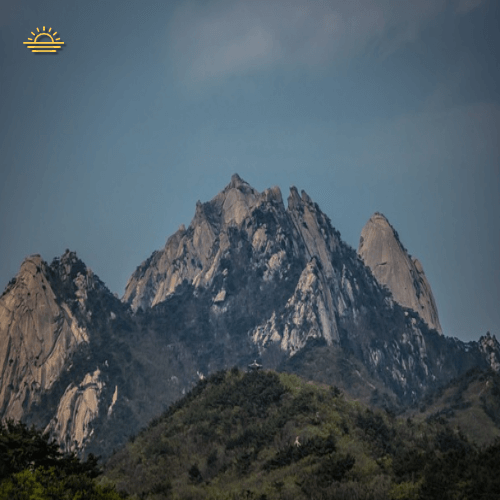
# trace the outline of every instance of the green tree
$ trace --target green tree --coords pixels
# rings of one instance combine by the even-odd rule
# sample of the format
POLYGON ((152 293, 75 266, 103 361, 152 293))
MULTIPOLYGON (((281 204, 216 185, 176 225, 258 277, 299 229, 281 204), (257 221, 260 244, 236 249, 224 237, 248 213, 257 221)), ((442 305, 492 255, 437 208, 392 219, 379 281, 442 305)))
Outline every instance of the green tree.
POLYGON ((97 458, 91 454, 84 462, 80 460, 73 454, 62 454, 55 442, 50 440, 48 435, 42 433, 33 427, 29 428, 24 424, 10 421, 0 425, 0 500, 117 500, 121 498, 114 488, 100 486, 94 480, 101 473, 97 458))

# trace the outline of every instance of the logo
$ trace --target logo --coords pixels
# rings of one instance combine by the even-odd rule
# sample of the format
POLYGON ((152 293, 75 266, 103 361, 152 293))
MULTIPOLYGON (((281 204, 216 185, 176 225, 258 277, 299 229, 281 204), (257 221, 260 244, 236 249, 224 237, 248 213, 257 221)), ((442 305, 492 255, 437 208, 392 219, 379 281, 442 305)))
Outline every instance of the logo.
POLYGON ((45 25, 41 33, 38 27, 36 27, 38 34, 31 32, 35 39, 28 38, 29 42, 22 42, 30 48, 34 52, 50 52, 54 53, 65 43, 60 41, 60 38, 54 38, 57 34, 57 32, 51 33, 52 28, 49 28, 48 32, 45 31, 45 25), (38 39, 42 37, 47 37, 51 39, 47 42, 45 38, 42 42, 38 39))

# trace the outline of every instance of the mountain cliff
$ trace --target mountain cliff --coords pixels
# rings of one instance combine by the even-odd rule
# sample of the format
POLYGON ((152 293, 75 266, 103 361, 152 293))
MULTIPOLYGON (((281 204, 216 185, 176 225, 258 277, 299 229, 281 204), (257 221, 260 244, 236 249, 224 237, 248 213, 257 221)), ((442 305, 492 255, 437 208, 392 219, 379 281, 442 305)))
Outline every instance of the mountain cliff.
MULTIPOLYGON (((56 269, 48 266, 38 254, 25 259, 16 278, 11 281, 0 299, 0 330, 2 334, 2 341, 0 345, 0 371, 1 375, 0 396, 0 409, 3 416, 7 418, 19 419, 30 409, 34 401, 38 400, 41 393, 50 389, 59 378, 65 363, 80 344, 88 341, 88 333, 79 323, 67 302, 58 300, 55 289, 61 288, 61 282, 56 277, 56 269)), ((61 262, 61 274, 66 271, 66 255, 61 262)), ((80 275, 79 285, 91 277, 87 275, 80 275)))
POLYGON ((396 301, 402 305, 412 309, 419 314, 430 327, 442 334, 442 330, 439 321, 438 312, 430 285, 424 273, 423 268, 419 260, 410 256, 400 241, 398 234, 383 214, 375 213, 369 220, 362 230, 358 252, 364 262, 371 270, 376 279, 383 285, 387 286, 396 301))
POLYGON ((116 344, 116 329, 127 308, 105 286, 93 272, 72 252, 66 251, 60 259, 56 259, 49 265, 37 254, 25 259, 17 276, 11 281, 0 299, 0 407, 2 418, 29 420, 50 430, 63 443, 66 450, 80 450, 93 433, 94 420, 112 404, 112 392, 106 370, 98 369, 120 356, 116 344))
POLYGON ((164 249, 155 252, 135 270, 128 282, 122 302, 70 251, 48 266, 39 256, 27 258, 19 273, 0 298, 0 417, 21 419, 48 429, 67 450, 108 454, 209 373, 237 365, 241 367, 257 359, 267 368, 296 372, 309 379, 334 384, 355 397, 382 406, 400 407, 418 402, 422 395, 473 368, 500 369, 500 346, 494 337, 488 335, 477 342, 464 343, 438 334, 413 308, 402 306, 376 278, 354 250, 345 244, 326 216, 306 193, 291 187, 286 207, 278 187, 259 192, 235 174, 226 188, 208 202, 197 204, 195 214, 188 228, 182 227, 168 239, 164 249))

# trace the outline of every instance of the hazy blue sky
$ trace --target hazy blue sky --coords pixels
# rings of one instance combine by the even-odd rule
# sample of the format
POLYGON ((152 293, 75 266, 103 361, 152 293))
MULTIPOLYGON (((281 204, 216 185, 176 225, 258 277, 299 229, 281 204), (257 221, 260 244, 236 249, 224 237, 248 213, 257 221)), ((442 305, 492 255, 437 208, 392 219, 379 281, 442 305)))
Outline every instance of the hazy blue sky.
POLYGON ((357 248, 362 227, 374 211, 385 213, 410 252, 421 260, 435 295, 444 332, 468 341, 489 330, 500 337, 500 33, 500 3, 496 0, 288 0, 204 1, 0 0, 0 286, 2 290, 27 255, 38 252, 49 262, 70 247, 121 297, 129 275, 180 226, 191 221, 197 200, 208 201, 227 185, 234 171, 259 190, 278 184, 286 198, 291 184, 305 190, 330 218, 347 243, 357 248), (58 32, 65 46, 58 54, 34 54, 22 43, 44 26, 58 32))

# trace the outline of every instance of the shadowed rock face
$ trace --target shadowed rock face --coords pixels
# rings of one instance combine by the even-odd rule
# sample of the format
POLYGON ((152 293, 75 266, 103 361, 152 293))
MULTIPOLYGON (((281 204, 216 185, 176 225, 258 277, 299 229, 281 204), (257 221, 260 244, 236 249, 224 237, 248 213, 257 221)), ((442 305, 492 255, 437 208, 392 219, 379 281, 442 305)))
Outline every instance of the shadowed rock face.
POLYGON ((376 279, 382 284, 387 286, 396 301, 403 306, 411 308, 421 316, 429 326, 442 334, 437 309, 430 285, 424 273, 422 265, 416 258, 411 258, 401 243, 396 232, 384 215, 376 212, 369 220, 362 230, 358 252, 363 261, 371 270, 376 279))
MULTIPOLYGON (((414 403, 423 393, 475 367, 500 369, 500 344, 491 336, 468 344, 436 334, 416 312, 395 302, 387 289, 378 282, 354 250, 344 243, 326 216, 305 192, 291 188, 286 207, 278 187, 260 193, 235 174, 226 188, 209 202, 197 204, 195 216, 187 229, 183 227, 167 240, 167 244, 140 265, 130 279, 122 302, 70 251, 48 265, 38 256, 28 257, 0 299, 0 418, 13 417, 49 430, 65 450, 108 455, 193 386, 200 376, 237 365, 243 368, 256 359, 266 368, 293 371, 308 378, 334 384, 356 397, 369 402, 375 390, 387 400, 402 404, 414 403)), ((392 246, 401 253, 399 241, 385 219, 379 222, 393 235, 392 246)), ((419 267, 408 258, 400 258, 400 267, 414 265, 417 279, 421 278, 419 267)), ((420 280, 421 296, 426 289, 420 280)))

